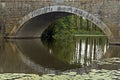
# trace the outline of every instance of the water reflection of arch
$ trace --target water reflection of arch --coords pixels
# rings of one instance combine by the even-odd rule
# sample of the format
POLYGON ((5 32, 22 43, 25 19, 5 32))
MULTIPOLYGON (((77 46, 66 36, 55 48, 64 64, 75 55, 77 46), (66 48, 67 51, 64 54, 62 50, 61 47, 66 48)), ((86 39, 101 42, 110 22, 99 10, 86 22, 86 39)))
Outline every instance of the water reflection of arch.
MULTIPOLYGON (((12 44, 11 42, 9 46, 10 47, 6 47, 7 44, 6 44, 4 49, 6 49, 7 53, 7 55, 5 52, 3 56, 0 56, 0 59, 1 59, 3 60, 0 60, 0 63, 1 65, 4 62, 7 64, 5 65, 9 65, 14 64, 13 65, 13 68, 12 67, 12 66, 8 66, 10 67, 9 69, 7 68, 8 71, 11 67, 12 70, 14 67, 15 68, 14 72, 16 70, 21 72, 23 72, 21 71, 26 72, 31 69, 37 71, 35 72, 50 73, 55 73, 55 74, 59 73, 60 68, 62 67, 61 71, 62 70, 63 70, 67 68, 67 69, 78 68, 82 66, 78 65, 71 65, 65 62, 55 58, 50 54, 49 55, 49 50, 46 48, 44 46, 40 40, 38 39, 37 41, 36 39, 30 40, 20 39, 22 40, 16 40, 15 44, 13 40, 12 44), (45 61, 43 60, 47 60, 45 59, 49 59, 45 62, 50 62, 50 66, 48 63, 48 67, 45 63, 40 64, 39 61, 40 60, 43 62, 45 61), (6 59, 4 58, 10 58, 6 61, 8 62, 5 62, 6 59), (44 57, 39 55, 41 53, 43 56, 44 54, 44 57), (57 68, 55 65, 53 64, 57 64, 57 68), (16 65, 19 65, 19 67, 16 67, 16 65), (52 69, 56 67, 56 70, 52 69), (24 69, 27 68, 26 70, 21 70, 24 69), (40 58, 42 58, 44 59, 40 59, 40 58), (52 60, 53 62, 50 61, 52 60), (41 46, 41 50, 40 48, 41 46)), ((72 46, 75 46, 76 48, 74 59, 78 59, 79 54, 82 54, 78 51, 80 46, 80 45, 85 47, 85 45, 89 48, 90 51, 90 49, 89 45, 87 46, 87 43, 91 42, 89 40, 85 41, 83 41, 85 43, 81 45, 80 41, 81 42, 82 42, 81 40, 77 39, 79 40, 76 40, 76 44, 72 46), (75 55, 77 54, 78 56, 75 55)), ((85 70, 82 68, 80 69, 73 69, 78 71, 76 72, 82 72, 85 70)), ((93 38, 92 42, 95 43, 100 41, 95 41, 93 38)), ((0 65, 0 69, 2 70, 2 66, 3 67, 5 66, 0 65)), ((88 56, 83 56, 83 60, 84 59, 88 56)), ((93 47, 95 46, 93 45, 92 45, 93 47)), ((94 60, 94 59, 95 58, 91 59, 94 60)), ((88 67, 90 70, 89 66, 88 67)), ((92 54, 94 54, 93 52, 92 54)), ((88 52, 87 53, 88 55, 88 52)))
POLYGON ((52 56, 47 48, 45 47, 44 46, 41 41, 40 39, 26 40, 22 39, 24 40, 16 40, 16 44, 19 49, 21 53, 19 56, 20 56, 22 61, 29 66, 38 71, 42 71, 43 69, 43 73, 50 73, 48 72, 53 73, 57 73, 59 70, 59 72, 63 70, 72 69, 72 68, 81 67, 80 65, 72 65, 68 63, 58 59, 52 56))
MULTIPOLYGON (((29 67, 25 64, 24 63, 21 59, 19 55, 21 54, 18 49, 17 50, 15 43, 14 45, 14 41, 1 40, 3 41, 1 41, 2 45, 1 44, 2 49, 0 51, 0 73, 37 73, 39 72, 35 71, 29 67)), ((41 74, 40 72, 39 74, 41 74)))

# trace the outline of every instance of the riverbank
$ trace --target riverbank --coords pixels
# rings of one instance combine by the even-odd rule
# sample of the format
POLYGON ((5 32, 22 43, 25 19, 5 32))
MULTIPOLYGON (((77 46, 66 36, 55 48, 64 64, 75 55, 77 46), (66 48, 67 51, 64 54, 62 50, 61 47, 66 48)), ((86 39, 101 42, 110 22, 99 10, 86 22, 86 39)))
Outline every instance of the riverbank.
POLYGON ((83 36, 87 37, 88 36, 92 37, 92 36, 96 37, 97 36, 98 37, 102 37, 103 36, 103 37, 107 35, 87 35, 85 34, 86 35, 76 34, 73 36, 78 36, 83 37, 83 36))

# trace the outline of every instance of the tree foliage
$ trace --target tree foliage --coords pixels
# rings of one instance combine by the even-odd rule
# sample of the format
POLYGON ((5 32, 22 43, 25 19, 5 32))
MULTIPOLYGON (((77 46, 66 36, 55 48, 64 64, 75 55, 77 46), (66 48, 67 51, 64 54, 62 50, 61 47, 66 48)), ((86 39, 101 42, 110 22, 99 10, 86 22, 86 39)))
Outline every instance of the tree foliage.
POLYGON ((48 28, 49 29, 46 29, 42 36, 43 39, 47 39, 51 38, 58 39, 67 39, 65 38, 69 39, 71 38, 76 34, 103 34, 103 32, 98 28, 96 28, 98 27, 86 19, 84 18, 79 17, 75 15, 70 15, 72 16, 68 16, 60 19, 51 24, 48 28))

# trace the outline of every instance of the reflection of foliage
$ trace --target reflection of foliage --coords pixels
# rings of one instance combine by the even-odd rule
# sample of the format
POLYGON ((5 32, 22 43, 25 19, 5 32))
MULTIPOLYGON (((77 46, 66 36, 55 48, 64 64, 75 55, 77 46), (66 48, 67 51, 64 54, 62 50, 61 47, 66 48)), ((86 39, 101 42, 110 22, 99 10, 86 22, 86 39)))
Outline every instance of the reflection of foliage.
POLYGON ((64 43, 63 41, 61 45, 61 42, 58 42, 54 44, 56 48, 52 49, 54 50, 53 53, 54 51, 53 55, 60 59, 61 59, 69 63, 73 60, 73 56, 75 47, 73 42, 65 41, 64 43), (58 48, 58 46, 59 46, 59 47, 58 48), (58 51, 59 51, 59 52, 58 53, 58 51))
POLYGON ((105 47, 104 49, 106 43, 105 40, 106 42, 106 37, 74 37, 74 39, 65 39, 61 41, 62 40, 54 40, 52 43, 51 41, 46 43, 44 40, 44 46, 45 44, 48 48, 49 49, 51 50, 51 54, 59 59, 60 59, 71 64, 81 64, 81 62, 81 61, 85 61, 83 62, 82 62, 84 65, 88 65, 93 61, 91 60, 96 60, 102 57, 103 55, 103 53, 97 52, 101 50, 104 51, 105 47), (85 60, 82 60, 83 59, 85 60))
POLYGON ((48 48, 52 50, 52 53, 51 54, 59 59, 64 61, 68 63, 70 63, 72 61, 74 50, 75 52, 74 48, 75 50, 75 46, 73 40, 66 40, 68 39, 62 41, 58 40, 60 41, 56 40, 58 41, 55 40, 55 41, 51 43, 52 42, 49 43, 48 41, 47 45, 45 41, 44 43, 43 41, 44 45, 48 46, 48 48))

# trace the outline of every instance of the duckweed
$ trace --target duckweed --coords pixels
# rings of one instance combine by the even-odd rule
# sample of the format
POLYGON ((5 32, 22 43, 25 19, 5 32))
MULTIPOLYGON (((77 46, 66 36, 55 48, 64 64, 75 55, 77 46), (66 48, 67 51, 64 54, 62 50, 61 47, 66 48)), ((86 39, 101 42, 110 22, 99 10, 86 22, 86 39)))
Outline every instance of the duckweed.
MULTIPOLYGON (((92 70, 87 74, 88 73, 84 73, 80 75, 81 74, 77 74, 77 72, 63 72, 63 73, 59 75, 51 74, 45 74, 41 76, 40 76, 36 74, 30 74, 16 73, 8 73, 0 74, 0 80, 120 80, 120 69, 114 70, 99 69, 101 70, 94 69, 90 69, 92 70)), ((102 63, 108 62, 112 64, 113 62, 120 63, 120 59, 116 58, 112 58, 114 59, 107 59, 103 60, 104 62, 102 63)))

